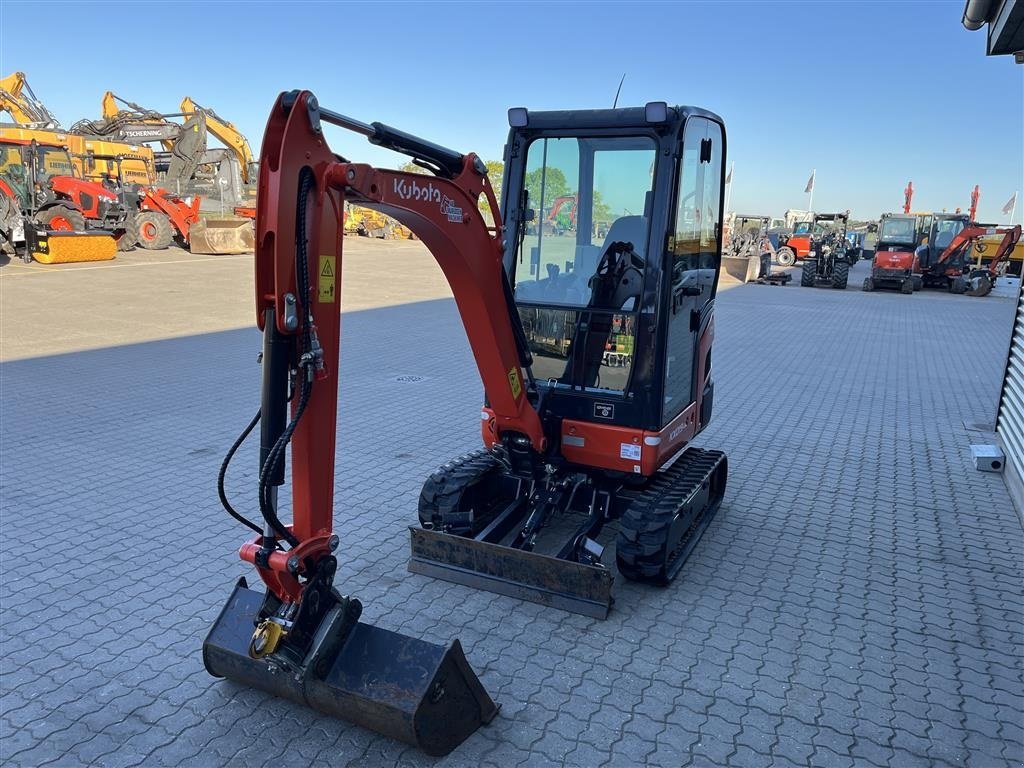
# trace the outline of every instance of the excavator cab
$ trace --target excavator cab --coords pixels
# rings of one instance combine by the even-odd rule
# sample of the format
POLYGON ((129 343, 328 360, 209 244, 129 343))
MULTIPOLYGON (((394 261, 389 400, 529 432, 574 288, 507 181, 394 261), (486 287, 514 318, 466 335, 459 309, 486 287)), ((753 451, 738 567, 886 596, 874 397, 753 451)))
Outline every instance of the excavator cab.
MULTIPOLYGON (((719 258, 721 171, 724 139, 721 125, 712 117, 689 110, 665 110, 663 122, 650 122, 643 108, 576 113, 556 112, 527 113, 527 125, 513 128, 509 138, 504 206, 506 264, 532 364, 533 388, 549 419, 581 418, 603 425, 659 430, 699 397, 694 388, 695 348, 714 299, 719 258), (521 223, 545 216, 549 205, 568 194, 575 197, 575 229, 561 234, 541 228, 526 236, 521 223), (575 125, 585 114, 587 126, 575 125)), ((610 472, 651 475, 618 449, 596 458, 610 472)), ((563 444, 563 459, 582 458, 563 444)))
POLYGON ((425 482, 419 505, 420 526, 412 529, 411 571, 598 617, 606 617, 613 603, 612 543, 619 573, 631 579, 666 584, 673 579, 719 506, 726 482, 726 460, 719 452, 682 448, 710 421, 714 391, 710 368, 714 302, 721 255, 725 136, 721 119, 705 110, 655 103, 640 108, 547 112, 511 111, 503 185, 503 250, 513 324, 519 338, 526 381, 508 371, 513 392, 521 388, 539 416, 547 443, 541 449, 506 431, 489 402, 481 411, 484 451, 447 463, 425 482), (564 231, 532 226, 568 197, 574 201, 574 228, 564 231), (618 536, 610 536, 605 524, 617 520, 618 536))
POLYGON ((950 245, 958 234, 970 224, 969 216, 962 214, 935 214, 928 223, 927 236, 925 240, 917 249, 921 269, 927 271, 936 263, 941 255, 950 245))

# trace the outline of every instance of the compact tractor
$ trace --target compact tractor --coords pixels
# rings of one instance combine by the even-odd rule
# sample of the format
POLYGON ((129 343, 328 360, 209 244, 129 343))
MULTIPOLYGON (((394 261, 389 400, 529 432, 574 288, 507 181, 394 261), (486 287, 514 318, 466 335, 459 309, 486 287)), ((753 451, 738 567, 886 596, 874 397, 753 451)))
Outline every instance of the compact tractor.
POLYGON ((782 232, 778 234, 775 259, 780 266, 787 267, 793 266, 797 261, 805 258, 810 250, 811 234, 815 223, 811 221, 799 221, 794 224, 791 232, 782 232))
POLYGON ((256 322, 263 332, 261 407, 225 458, 220 477, 221 500, 228 512, 255 534, 239 551, 266 587, 260 592, 240 580, 203 645, 209 672, 255 686, 417 745, 432 755, 446 754, 497 712, 456 641, 446 648, 360 622, 360 602, 333 586, 343 548, 333 531, 344 203, 380 210, 410 228, 436 258, 453 292, 484 389, 480 418, 483 449, 445 463, 425 481, 419 501, 419 525, 412 528, 410 570, 596 617, 606 617, 612 603, 613 567, 607 560, 608 531, 617 520, 615 564, 625 578, 665 586, 677 575, 721 503, 728 468, 724 454, 687 445, 710 421, 714 394, 711 356, 724 186, 725 132, 720 117, 700 109, 653 102, 642 108, 532 112, 510 109, 501 207, 479 156, 457 152, 380 123, 368 124, 320 107, 309 91, 282 93, 269 117, 260 164, 255 261, 256 322), (525 177, 557 169, 576 190, 578 224, 573 239, 526 228, 552 201, 532 198, 525 177), (259 503, 256 521, 234 508, 224 494, 224 478, 233 453, 260 423, 259 503), (324 138, 325 123, 364 135, 374 144, 409 155, 432 176, 376 168, 335 155, 324 138), (606 237, 594 234, 595 200, 616 201, 606 237), (290 454, 292 521, 284 521, 278 494, 290 454), (479 214, 478 200, 485 200, 494 224, 479 214), (612 165, 616 174, 594 173, 612 165))
MULTIPOLYGON (((70 157, 65 147, 18 139, 0 138, 0 235, 5 250, 13 251, 23 244, 22 259, 29 263, 35 258, 43 262, 94 260, 114 258, 105 245, 124 235, 127 215, 116 194, 102 185, 75 177, 70 157), (101 235, 101 240, 76 239, 74 247, 57 248, 57 240, 49 245, 50 233, 83 233, 88 230, 101 235)), ((66 247, 72 240, 66 239, 60 242, 66 247)))
POLYGON ((907 214, 884 214, 880 219, 877 235, 875 253, 873 258, 871 275, 864 280, 862 287, 864 291, 872 291, 878 288, 894 288, 905 294, 910 294, 921 287, 920 265, 915 251, 921 240, 921 217, 907 214))
POLYGON ((825 285, 838 289, 847 288, 850 267, 859 260, 860 248, 851 244, 847 237, 848 213, 835 213, 833 214, 816 214, 807 255, 803 261, 801 275, 801 286, 806 287, 825 285))
POLYGON ((1007 267, 1010 254, 1020 239, 1021 226, 996 228, 974 225, 966 214, 935 214, 922 217, 922 229, 926 236, 915 252, 919 280, 926 286, 944 288, 952 293, 982 296, 990 293, 999 274, 1007 267), (1002 239, 990 254, 986 249, 983 255, 977 247, 983 236, 1001 235, 1002 239))

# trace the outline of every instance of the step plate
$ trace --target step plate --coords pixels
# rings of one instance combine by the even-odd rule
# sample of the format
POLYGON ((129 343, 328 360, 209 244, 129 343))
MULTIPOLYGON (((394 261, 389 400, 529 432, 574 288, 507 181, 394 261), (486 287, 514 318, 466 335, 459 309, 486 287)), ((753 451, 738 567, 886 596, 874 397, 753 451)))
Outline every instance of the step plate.
POLYGON ((408 568, 411 572, 505 595, 600 619, 606 619, 614 599, 612 595, 613 574, 608 568, 583 564, 546 555, 411 526, 411 555, 408 568))

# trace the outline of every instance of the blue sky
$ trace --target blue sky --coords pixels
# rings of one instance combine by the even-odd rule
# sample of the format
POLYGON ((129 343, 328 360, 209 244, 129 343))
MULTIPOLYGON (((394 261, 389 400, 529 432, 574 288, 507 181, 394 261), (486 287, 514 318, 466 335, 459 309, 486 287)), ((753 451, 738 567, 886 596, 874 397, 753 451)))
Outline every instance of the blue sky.
MULTIPOLYGON (((324 105, 366 121, 380 120, 463 151, 500 159, 508 107, 554 108, 610 106, 620 77, 626 71, 620 105, 638 105, 650 100, 695 104, 719 112, 727 123, 730 162, 735 162, 732 209, 779 215, 786 207, 805 208, 804 186, 812 168, 817 168, 816 209, 851 209, 856 216, 871 217, 900 206, 906 181, 914 180, 916 209, 967 208, 972 187, 981 184, 980 220, 1005 221, 999 210, 1016 189, 1024 191, 1024 68, 1007 57, 984 57, 984 32, 968 33, 960 24, 964 2, 867 2, 555 3, 260 3, 256 2, 34 3, 0 0, 0 72, 25 71, 34 90, 66 126, 83 117, 98 118, 102 93, 107 89, 149 107, 173 112, 185 94, 234 121, 258 146, 269 107, 280 90, 311 88, 324 105), (41 25, 37 15, 43 7, 61 21, 41 25), (132 21, 131 26, 111 22, 116 13, 132 21)), ((330 133, 333 149, 357 160, 391 165, 391 157, 357 137, 330 133)))

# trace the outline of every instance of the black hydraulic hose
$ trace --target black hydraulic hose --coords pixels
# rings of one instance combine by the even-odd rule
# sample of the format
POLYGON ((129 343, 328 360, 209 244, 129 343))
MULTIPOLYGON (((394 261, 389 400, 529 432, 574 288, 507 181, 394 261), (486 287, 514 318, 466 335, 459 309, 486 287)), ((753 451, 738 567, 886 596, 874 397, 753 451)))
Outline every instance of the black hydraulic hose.
POLYGON ((226 475, 230 464, 236 452, 259 422, 261 417, 261 411, 257 412, 243 432, 238 437, 225 456, 219 471, 217 485, 219 497, 223 507, 234 519, 262 535, 263 531, 260 527, 236 511, 230 503, 226 495, 225 486, 226 475))
POLYGON ((302 327, 300 355, 298 373, 301 383, 295 414, 270 451, 261 470, 259 482, 259 495, 260 511, 269 527, 292 547, 298 546, 299 540, 282 524, 270 499, 270 481, 284 457, 289 442, 309 402, 313 385, 313 360, 309 359, 312 354, 311 316, 308 306, 309 297, 308 246, 306 235, 306 212, 309 193, 315 184, 311 169, 305 168, 301 174, 298 194, 296 232, 296 266, 297 286, 301 298, 300 313, 302 327))

